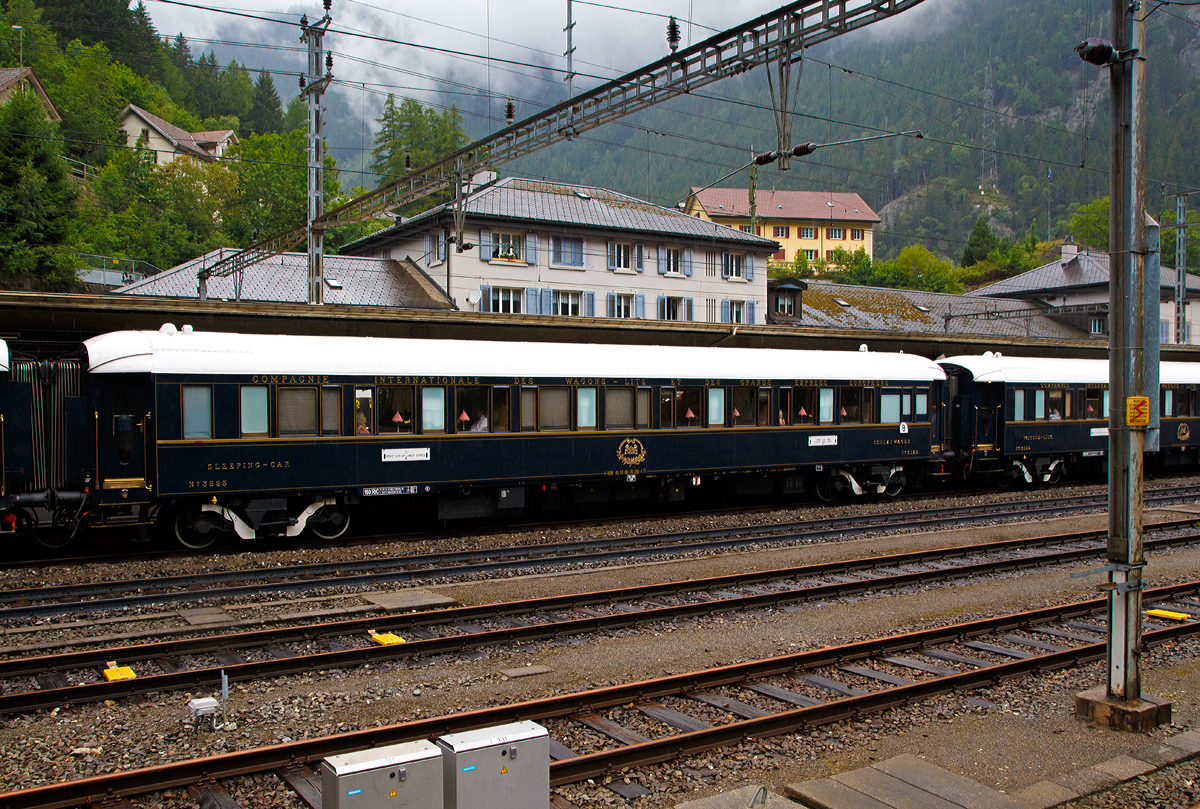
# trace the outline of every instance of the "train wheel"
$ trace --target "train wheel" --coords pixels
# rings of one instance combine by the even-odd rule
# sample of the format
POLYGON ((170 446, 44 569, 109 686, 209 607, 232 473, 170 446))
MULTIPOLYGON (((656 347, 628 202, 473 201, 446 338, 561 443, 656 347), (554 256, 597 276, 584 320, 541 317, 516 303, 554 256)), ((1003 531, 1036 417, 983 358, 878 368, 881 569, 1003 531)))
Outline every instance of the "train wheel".
POLYGON ((38 529, 38 518, 34 512, 21 508, 15 508, 12 512, 16 519, 15 532, 18 536, 27 536, 33 534, 38 529))
POLYGON ((330 505, 320 508, 307 523, 315 535, 324 540, 334 540, 346 533, 350 524, 350 511, 345 505, 330 505))
POLYGON ((838 491, 830 477, 821 474, 814 481, 814 489, 818 498, 823 501, 828 502, 833 500, 837 495, 838 491))
POLYGON ((52 527, 39 531, 36 535, 38 542, 49 549, 60 549, 69 544, 75 532, 75 519, 76 509, 64 506, 54 510, 52 527))
POLYGON ((884 491, 885 496, 896 497, 901 491, 904 485, 904 480, 902 475, 893 475, 888 481, 884 491))
POLYGON ((211 512, 205 512, 198 509, 185 507, 176 514, 174 521, 174 533, 177 540, 184 546, 193 550, 200 550, 209 547, 224 533, 222 525, 222 518, 211 512))

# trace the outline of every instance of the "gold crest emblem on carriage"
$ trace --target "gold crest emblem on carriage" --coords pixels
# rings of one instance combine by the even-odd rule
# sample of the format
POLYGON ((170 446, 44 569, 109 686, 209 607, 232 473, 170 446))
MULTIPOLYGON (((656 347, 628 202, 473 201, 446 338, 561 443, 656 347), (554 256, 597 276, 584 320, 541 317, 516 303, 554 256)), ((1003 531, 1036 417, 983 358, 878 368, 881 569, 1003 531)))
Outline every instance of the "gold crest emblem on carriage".
POLYGON ((1190 437, 1190 429, 1187 423, 1180 423, 1177 429, 1177 438, 1182 442, 1186 443, 1190 437))
POLYGON ((618 460, 624 465, 632 467, 640 464, 645 461, 645 449, 642 443, 638 439, 632 438, 625 438, 619 445, 617 451, 618 460))

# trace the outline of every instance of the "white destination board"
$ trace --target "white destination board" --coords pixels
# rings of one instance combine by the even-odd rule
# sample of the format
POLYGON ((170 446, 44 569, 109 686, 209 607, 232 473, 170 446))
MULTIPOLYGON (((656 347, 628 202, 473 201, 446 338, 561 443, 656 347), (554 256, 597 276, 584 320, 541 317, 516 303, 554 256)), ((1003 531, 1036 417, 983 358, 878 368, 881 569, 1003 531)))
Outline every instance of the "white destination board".
POLYGON ((838 442, 836 435, 831 435, 829 436, 810 436, 808 440, 808 446, 812 447, 823 446, 836 446, 838 442))
POLYGON ((430 448, 401 448, 397 449, 382 449, 382 462, 399 462, 422 461, 430 460, 431 455, 430 448))

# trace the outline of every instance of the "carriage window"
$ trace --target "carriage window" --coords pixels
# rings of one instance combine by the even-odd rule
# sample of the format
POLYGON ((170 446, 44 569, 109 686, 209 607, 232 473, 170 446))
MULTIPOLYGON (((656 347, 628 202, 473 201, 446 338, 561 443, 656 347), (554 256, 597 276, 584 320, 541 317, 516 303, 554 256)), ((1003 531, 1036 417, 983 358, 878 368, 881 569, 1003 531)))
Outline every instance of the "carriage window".
POLYGON ((185 439, 206 439, 212 437, 212 389, 208 386, 183 386, 183 434, 185 439))
POLYGON ((832 423, 834 412, 834 392, 832 388, 819 388, 819 400, 818 411, 819 423, 825 424, 832 423))
POLYGON ((268 416, 268 392, 266 386, 243 386, 240 390, 240 428, 242 437, 260 437, 269 435, 268 416))
POLYGON ((1034 390, 1034 407, 1032 415, 1032 419, 1044 419, 1046 415, 1045 398, 1045 390, 1034 390))
POLYGON ((1048 420, 1058 420, 1063 418, 1065 414, 1064 399, 1065 399, 1063 390, 1050 390, 1047 395, 1049 411, 1048 420))
POLYGON ((860 423, 862 419, 862 407, 863 393, 862 389, 845 387, 841 391, 840 421, 844 424, 849 423, 860 423))
POLYGON ((696 427, 701 426, 701 401, 702 389, 697 387, 677 388, 675 392, 675 427, 680 428, 696 427))
POLYGON ((792 411, 791 408, 791 396, 792 390, 789 388, 780 388, 778 391, 778 422, 779 426, 788 426, 791 422, 792 411))
POLYGON ((1025 391, 1022 389, 1013 389, 1013 402, 1011 414, 1009 421, 1014 422, 1024 421, 1025 417, 1024 413, 1025 409, 1025 391))
POLYGON ((635 395, 636 419, 635 427, 642 429, 649 428, 650 424, 651 388, 638 388, 635 395))
POLYGON ((1102 391, 1102 409, 1103 417, 1106 421, 1109 417, 1109 392, 1107 389, 1102 391))
POLYGON ((576 389, 577 429, 582 431, 589 430, 595 430, 597 426, 597 389, 593 387, 582 387, 576 389))
POLYGON ((1166 416, 1170 416, 1174 415, 1173 410, 1173 391, 1169 389, 1163 389, 1161 392, 1161 398, 1162 408, 1161 415, 1166 416))
POLYGON ((492 415, 490 428, 492 432, 508 432, 510 428, 510 413, 509 409, 510 391, 508 387, 495 387, 492 391, 492 415))
POLYGON ((633 390, 629 388, 605 388, 605 427, 610 430, 633 429, 633 390))
POLYGON ((862 423, 875 423, 875 418, 874 406, 875 404, 875 388, 864 388, 862 391, 860 419, 862 423))
POLYGON ((279 436, 316 435, 318 422, 317 403, 317 389, 307 388, 279 388, 277 394, 278 428, 279 436))
MULTIPOLYGON (((795 399, 794 406, 795 424, 814 424, 817 413, 817 391, 813 388, 797 388, 794 392, 795 399)), ((832 414, 832 400, 830 400, 830 411, 832 414)))
POLYGON ((756 422, 755 409, 755 389, 748 387, 734 387, 732 391, 733 421, 734 426, 754 426, 756 422))
POLYGON ((457 402, 455 410, 459 411, 456 420, 456 432, 490 432, 488 414, 490 410, 489 394, 491 388, 484 386, 463 386, 456 389, 457 402))
POLYGON ((340 402, 341 398, 341 389, 336 386, 326 386, 321 389, 321 407, 322 435, 341 435, 341 424, 340 420, 341 412, 340 402))
POLYGON ((378 387, 378 406, 379 421, 377 431, 381 435, 387 433, 412 433, 414 428, 413 415, 414 411, 413 392, 413 387, 378 387))
POLYGON ((373 389, 355 389, 355 409, 354 418, 356 435, 371 435, 374 422, 373 413, 373 389))
POLYGON ((758 392, 758 412, 757 421, 759 426, 768 426, 770 423, 770 388, 760 388, 758 392))
POLYGON ((532 387, 521 388, 520 413, 522 431, 533 431, 537 429, 537 389, 532 387))
POLYGON ((901 420, 901 401, 902 395, 900 389, 892 389, 886 388, 881 390, 880 403, 880 423, 885 424, 898 424, 901 420))
POLYGON ((426 387, 421 389, 421 432, 427 433, 446 432, 446 392, 444 387, 426 387))
POLYGON ((1101 403, 1102 391, 1094 389, 1085 391, 1084 419, 1097 419, 1101 418, 1102 407, 1101 403))
POLYGON ((722 386, 708 389, 708 426, 724 426, 725 416, 725 390, 722 386))
POLYGON ((568 430, 570 426, 570 390, 565 387, 544 387, 540 389, 538 426, 540 430, 568 430))
POLYGON ((901 419, 906 422, 911 420, 912 414, 912 388, 906 388, 902 390, 901 401, 901 419))
POLYGON ((675 389, 668 387, 659 388, 660 424, 660 428, 670 428, 674 426, 675 394, 675 389))
POLYGON ((917 388, 914 397, 914 410, 915 416, 920 417, 928 416, 929 411, 928 406, 928 402, 929 392, 927 388, 917 388))

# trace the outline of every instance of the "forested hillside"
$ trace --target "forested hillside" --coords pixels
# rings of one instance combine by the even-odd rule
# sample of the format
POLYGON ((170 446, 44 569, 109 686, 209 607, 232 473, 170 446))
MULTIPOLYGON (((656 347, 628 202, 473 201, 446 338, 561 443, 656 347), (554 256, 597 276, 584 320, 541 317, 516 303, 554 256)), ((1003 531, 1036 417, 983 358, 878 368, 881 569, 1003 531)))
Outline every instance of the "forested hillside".
MULTIPOLYGON (((790 142, 830 143, 885 132, 918 130, 924 135, 820 149, 785 172, 767 166, 757 180, 759 188, 856 191, 886 220, 876 231, 876 259, 905 259, 875 268, 844 255, 837 262, 845 280, 903 286, 936 275, 947 290, 1016 272, 1040 260, 1048 236, 1103 241, 1106 231, 1086 225, 1102 219, 1108 180, 1107 72, 1083 64, 1071 49, 1082 38, 1107 32, 1107 4, 1088 0, 933 0, 896 20, 811 48, 804 57, 790 142), (981 141, 988 108, 995 112, 996 183, 981 183, 981 141), (985 100, 989 72, 994 98, 985 100)), ((192 47, 183 35, 156 31, 143 6, 120 0, 5 0, 0 18, 0 67, 30 64, 61 114, 62 124, 47 124, 27 98, 0 111, 0 283, 64 287, 86 253, 142 260, 163 269, 220 245, 244 246, 256 237, 301 225, 304 215, 304 107, 297 96, 285 106, 268 65, 244 65, 192 47), (241 141, 222 162, 197 165, 182 161, 156 168, 148 155, 125 147, 117 116, 131 102, 188 131, 234 129, 241 141)), ((519 173, 608 187, 670 206, 777 142, 764 70, 760 68, 501 167, 519 173)), ((1152 213, 1171 223, 1175 205, 1158 194, 1197 186, 1200 168, 1192 156, 1200 145, 1200 10, 1170 5, 1149 16, 1147 202, 1152 213)), ((339 87, 330 92, 330 152, 355 156, 354 173, 326 172, 329 205, 402 170, 408 153, 416 165, 445 154, 483 133, 485 101, 458 94, 466 119, 449 100, 429 106, 392 96, 365 124, 339 87)), ((532 86, 519 97, 523 116, 560 99, 532 86)), ((330 233, 332 250, 363 230, 330 233)), ((745 172, 724 184, 745 186, 745 172)), ((1174 244, 1164 232, 1168 257, 1174 244)))

